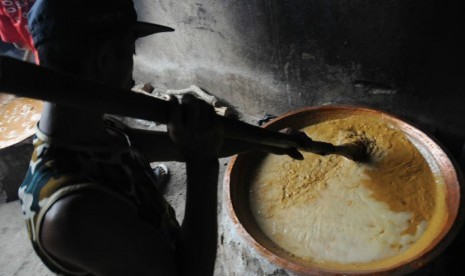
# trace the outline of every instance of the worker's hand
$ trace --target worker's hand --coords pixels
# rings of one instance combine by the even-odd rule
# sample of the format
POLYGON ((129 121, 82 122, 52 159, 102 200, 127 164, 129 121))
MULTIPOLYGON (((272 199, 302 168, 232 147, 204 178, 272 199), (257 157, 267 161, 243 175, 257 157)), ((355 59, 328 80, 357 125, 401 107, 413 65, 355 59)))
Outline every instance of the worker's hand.
MULTIPOLYGON (((267 150, 271 153, 279 155, 287 155, 293 159, 302 160, 304 159, 303 155, 295 148, 287 148, 271 147, 267 150)), ((304 134, 307 138, 306 134, 300 131, 296 130, 292 128, 286 128, 279 131, 288 135, 299 137, 303 136, 304 134)))
POLYGON ((187 161, 218 159, 219 151, 222 143, 223 137, 221 125, 219 124, 217 116, 212 106, 190 94, 182 96, 181 105, 178 104, 177 100, 174 96, 170 101, 168 132, 171 139, 178 147, 181 153, 187 161))
POLYGON ((297 149, 293 148, 289 148, 271 147, 261 149, 263 150, 270 153, 278 155, 287 155, 292 158, 298 160, 303 160, 304 158, 303 156, 297 149))

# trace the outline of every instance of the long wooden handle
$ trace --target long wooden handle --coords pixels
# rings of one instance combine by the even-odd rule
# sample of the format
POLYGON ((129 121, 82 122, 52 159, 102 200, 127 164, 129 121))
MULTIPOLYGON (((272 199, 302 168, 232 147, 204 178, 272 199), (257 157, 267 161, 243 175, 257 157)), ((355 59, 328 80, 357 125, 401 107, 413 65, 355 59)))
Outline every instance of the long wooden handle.
MULTIPOLYGON (((2 92, 64 105, 96 110, 106 113, 148 120, 164 124, 168 123, 168 102, 142 94, 116 88, 98 82, 73 75, 67 74, 8 57, 0 57, 0 91, 2 92)), ((219 116, 226 137, 258 144, 283 148, 293 147, 308 150, 312 148, 310 144, 302 145, 302 141, 293 136, 255 126, 236 120, 219 116)))

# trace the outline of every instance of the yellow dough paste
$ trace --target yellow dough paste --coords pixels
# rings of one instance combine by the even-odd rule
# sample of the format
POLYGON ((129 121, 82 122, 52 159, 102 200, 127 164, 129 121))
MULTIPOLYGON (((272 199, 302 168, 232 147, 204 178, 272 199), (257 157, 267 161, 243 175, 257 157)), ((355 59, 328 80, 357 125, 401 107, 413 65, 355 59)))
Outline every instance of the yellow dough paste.
POLYGON ((367 145, 372 160, 364 165, 337 155, 321 156, 310 153, 303 153, 305 158, 302 162, 285 156, 267 155, 258 166, 250 187, 250 203, 253 215, 263 232, 275 243, 290 254, 312 264, 327 268, 348 269, 373 269, 390 266, 414 255, 426 247, 439 231, 440 225, 446 216, 444 209, 444 188, 440 180, 433 174, 427 161, 402 131, 378 118, 364 115, 355 115, 344 118, 329 120, 302 129, 311 139, 333 143, 337 145, 361 140, 367 145))

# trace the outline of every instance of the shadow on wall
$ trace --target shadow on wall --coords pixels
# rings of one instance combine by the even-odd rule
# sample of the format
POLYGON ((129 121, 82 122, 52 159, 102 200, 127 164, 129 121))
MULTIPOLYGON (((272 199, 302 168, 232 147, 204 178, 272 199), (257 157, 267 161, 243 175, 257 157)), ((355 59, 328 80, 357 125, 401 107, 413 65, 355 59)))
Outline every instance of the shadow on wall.
MULTIPOLYGON (((462 38, 465 33, 465 19, 462 15, 464 8, 464 2, 451 0, 401 1, 388 0, 382 1, 361 1, 287 0, 285 1, 274 1, 267 4, 270 13, 276 13, 269 25, 275 40, 280 41, 280 50, 282 54, 294 52, 296 62, 306 52, 313 52, 324 57, 328 64, 350 68, 354 63, 361 64, 363 80, 404 90, 417 95, 432 93, 422 89, 429 88, 441 78, 456 80, 464 70, 464 42, 462 38)), ((301 75, 305 76, 306 63, 293 64, 302 69, 301 75)))
MULTIPOLYGON (((424 123, 431 123, 436 127, 452 128, 458 130, 465 129, 465 121, 457 119, 465 115, 460 109, 449 109, 456 103, 463 103, 462 94, 465 88, 464 79, 465 44, 463 39, 465 32, 464 2, 451 0, 401 1, 390 0, 376 1, 362 1, 287 0, 283 1, 261 1, 259 8, 269 16, 263 16, 269 39, 262 44, 270 48, 267 62, 276 63, 275 75, 289 86, 292 94, 292 105, 308 105, 328 102, 362 104, 382 108, 424 123), (378 89, 365 89, 357 92, 357 86, 361 83, 382 88, 390 93, 384 93, 378 89), (339 83, 342 89, 333 89, 339 83), (333 71, 342 72, 339 76, 333 71)), ((234 24, 240 24, 238 19, 234 24)))

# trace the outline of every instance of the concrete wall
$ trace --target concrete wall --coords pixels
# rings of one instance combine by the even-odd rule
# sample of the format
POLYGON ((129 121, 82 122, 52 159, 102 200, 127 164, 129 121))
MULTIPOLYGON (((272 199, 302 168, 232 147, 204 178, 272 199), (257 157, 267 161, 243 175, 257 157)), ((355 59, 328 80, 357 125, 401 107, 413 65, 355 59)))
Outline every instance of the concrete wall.
MULTIPOLYGON (((363 105, 378 108, 401 116, 436 134, 463 141, 465 121, 460 118, 465 114, 461 106, 465 102, 463 98, 464 82, 465 45, 461 38, 465 35, 463 11, 463 1, 440 0, 399 0, 361 1, 292 0, 270 1, 261 0, 239 1, 222 0, 174 1, 165 0, 153 1, 144 0, 137 3, 138 19, 171 26, 177 30, 173 33, 157 34, 138 40, 135 77, 138 82, 154 81, 155 86, 163 88, 184 88, 193 83, 220 97, 247 114, 260 117, 267 113, 278 115, 305 106, 333 103, 363 105)), ((461 142, 456 142, 453 147, 461 147, 461 142)))

